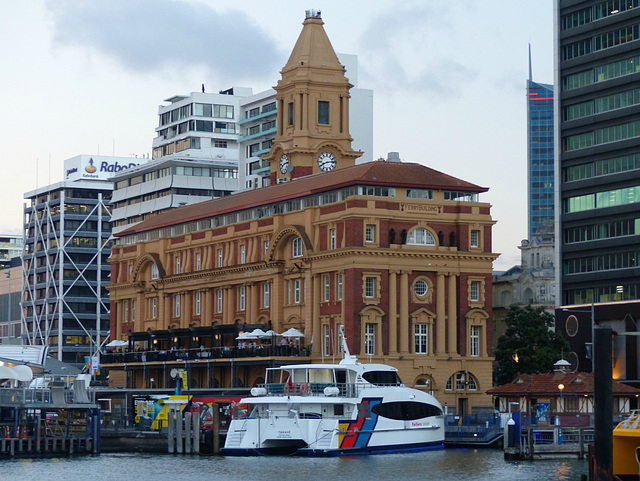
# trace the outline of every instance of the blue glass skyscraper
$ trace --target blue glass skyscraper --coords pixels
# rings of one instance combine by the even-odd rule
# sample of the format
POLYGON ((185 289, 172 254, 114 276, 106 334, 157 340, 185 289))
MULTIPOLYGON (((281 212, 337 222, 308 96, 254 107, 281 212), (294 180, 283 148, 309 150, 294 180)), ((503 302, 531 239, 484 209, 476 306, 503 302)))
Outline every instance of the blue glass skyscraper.
POLYGON ((527 85, 528 155, 528 239, 532 240, 537 237, 546 237, 553 234, 554 224, 554 95, 553 86, 539 83, 533 82, 530 75, 527 85))

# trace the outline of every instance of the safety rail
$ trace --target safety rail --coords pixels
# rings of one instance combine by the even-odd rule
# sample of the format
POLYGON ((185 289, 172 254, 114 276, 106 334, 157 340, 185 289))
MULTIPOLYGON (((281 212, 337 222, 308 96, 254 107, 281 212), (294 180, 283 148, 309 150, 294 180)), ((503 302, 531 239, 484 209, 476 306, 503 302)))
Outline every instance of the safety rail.
POLYGON ((63 406, 67 404, 84 403, 94 404, 95 400, 95 393, 87 390, 88 399, 78 400, 78 393, 64 386, 53 386, 42 388, 0 388, 0 405, 16 407, 35 405, 40 405, 63 406))
POLYGON ((387 387, 391 386, 398 387, 403 387, 403 384, 381 384, 359 383, 308 383, 304 382, 298 383, 287 383, 270 383, 258 385, 257 387, 266 389, 266 394, 271 396, 286 395, 316 396, 325 397, 358 397, 363 389, 367 389, 379 387, 387 387), (336 388, 327 391, 326 388, 336 388))

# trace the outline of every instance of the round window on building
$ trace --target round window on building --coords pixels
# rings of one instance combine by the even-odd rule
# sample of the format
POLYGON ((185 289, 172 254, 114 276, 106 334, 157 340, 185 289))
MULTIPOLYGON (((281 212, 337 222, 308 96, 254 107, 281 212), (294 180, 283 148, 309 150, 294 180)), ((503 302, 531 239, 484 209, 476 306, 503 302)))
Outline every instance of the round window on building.
POLYGON ((575 337, 578 332, 578 327, 579 325, 577 317, 575 315, 571 315, 566 319, 565 329, 567 333, 570 337, 575 337))
POLYGON ((426 295, 428 291, 428 285, 426 281, 421 279, 421 280, 416 281, 414 285, 414 288, 416 295, 421 297, 426 295))

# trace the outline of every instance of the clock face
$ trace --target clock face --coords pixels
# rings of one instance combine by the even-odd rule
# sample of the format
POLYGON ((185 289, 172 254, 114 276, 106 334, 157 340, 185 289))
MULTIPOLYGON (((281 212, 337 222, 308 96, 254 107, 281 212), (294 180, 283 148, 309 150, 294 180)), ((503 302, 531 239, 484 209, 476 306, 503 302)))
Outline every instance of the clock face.
POLYGON ((324 152, 319 155, 318 159, 318 163, 319 167, 322 171, 329 171, 333 170, 336 166, 336 161, 335 157, 332 153, 328 152, 324 152))
POLYGON ((280 163, 279 167, 282 174, 284 174, 288 172, 289 162, 288 156, 285 154, 283 154, 280 159, 280 163))

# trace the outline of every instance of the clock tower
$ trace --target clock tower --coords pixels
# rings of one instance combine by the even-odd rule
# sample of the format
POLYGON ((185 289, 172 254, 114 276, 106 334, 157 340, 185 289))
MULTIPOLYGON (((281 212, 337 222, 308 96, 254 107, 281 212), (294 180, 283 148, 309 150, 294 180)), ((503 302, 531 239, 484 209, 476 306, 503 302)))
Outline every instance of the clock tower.
POLYGON ((264 158, 271 163, 271 184, 313 174, 353 166, 362 152, 354 151, 351 146, 352 139, 349 133, 349 91, 352 87, 345 75, 345 68, 340 63, 326 34, 319 11, 307 10, 303 28, 287 63, 281 71, 282 78, 275 87, 278 110, 277 121, 277 132, 272 149, 264 158))

